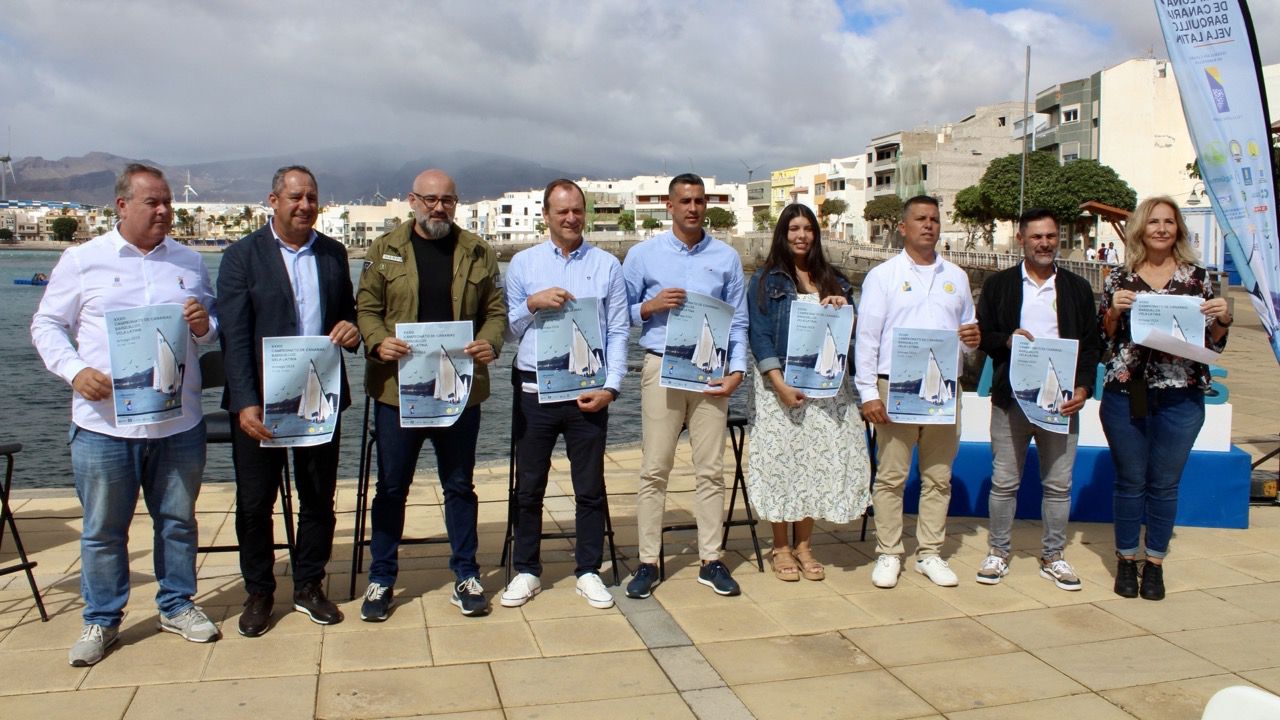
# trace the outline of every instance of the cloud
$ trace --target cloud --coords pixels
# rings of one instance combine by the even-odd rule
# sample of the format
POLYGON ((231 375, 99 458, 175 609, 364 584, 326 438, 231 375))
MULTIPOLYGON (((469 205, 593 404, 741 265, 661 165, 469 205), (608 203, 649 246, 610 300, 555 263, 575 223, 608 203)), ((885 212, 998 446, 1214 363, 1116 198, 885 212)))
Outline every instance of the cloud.
MULTIPOLYGON (((981 4, 994 10, 941 0, 781 3, 757 0, 730 3, 602 2, 415 3, 399 0, 372 5, 329 0, 257 2, 17 0, 6 11, 6 29, 0 31, 0 83, 17 155, 78 155, 95 149, 171 163, 306 152, 357 144, 392 142, 415 154, 461 150, 491 151, 569 167, 661 169, 749 164, 775 167, 861 152, 868 139, 894 130, 958 120, 980 105, 1022 98, 1024 46, 1032 45, 1032 92, 1162 48, 1151 3, 1090 0, 981 4)), ((1259 37, 1276 37, 1280 10, 1257 2, 1254 11, 1259 37)))

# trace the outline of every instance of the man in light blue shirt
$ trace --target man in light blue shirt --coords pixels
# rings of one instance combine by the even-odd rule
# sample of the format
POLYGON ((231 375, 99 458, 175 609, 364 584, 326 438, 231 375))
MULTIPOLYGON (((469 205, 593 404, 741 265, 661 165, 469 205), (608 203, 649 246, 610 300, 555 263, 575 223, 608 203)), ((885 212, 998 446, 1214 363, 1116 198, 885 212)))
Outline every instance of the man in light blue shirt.
POLYGON ((738 595, 741 590, 720 558, 724 508, 723 449, 729 397, 742 381, 745 374, 748 318, 741 261, 735 249, 705 233, 706 197, 703 180, 695 174, 683 174, 671 179, 666 207, 672 219, 673 228, 631 248, 622 266, 633 323, 643 327, 640 343, 646 352, 641 389, 643 458, 637 500, 637 517, 640 564, 626 590, 629 598, 646 598, 658 580, 657 562, 662 543, 661 531, 667 484, 681 430, 688 426, 696 479, 694 512, 698 527, 698 548, 702 565, 698 580, 722 595, 738 595), (728 371, 723 380, 712 380, 702 393, 665 388, 660 385, 661 357, 665 347, 668 313, 683 304, 688 292, 712 296, 735 307, 728 344, 728 371))
MULTIPOLYGON (((608 609, 615 602, 599 576, 607 512, 604 465, 609 404, 618 397, 626 367, 626 347, 629 322, 627 296, 619 262, 612 255, 584 242, 585 196, 577 184, 564 178, 551 182, 544 191, 543 212, 550 240, 514 255, 507 272, 508 341, 519 341, 515 365, 522 384, 515 421, 516 459, 516 516, 513 563, 517 573, 500 597, 503 607, 521 607, 540 591, 542 511, 552 452, 560 435, 564 434, 575 496, 577 593, 595 608, 608 609), (534 326, 537 312, 560 310, 570 301, 595 303, 599 310, 599 336, 605 340, 605 378, 603 387, 585 390, 572 400, 541 403, 537 381, 539 331, 534 326)), ((594 350, 588 346, 589 366, 594 364, 594 350)))

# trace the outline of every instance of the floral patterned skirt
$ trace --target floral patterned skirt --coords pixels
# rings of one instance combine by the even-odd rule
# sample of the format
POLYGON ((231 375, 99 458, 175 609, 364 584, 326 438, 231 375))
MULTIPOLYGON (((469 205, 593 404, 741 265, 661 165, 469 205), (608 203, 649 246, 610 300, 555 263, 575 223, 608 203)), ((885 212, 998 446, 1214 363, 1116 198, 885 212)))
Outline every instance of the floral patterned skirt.
POLYGON ((836 398, 807 399, 800 408, 784 408, 761 374, 753 374, 754 398, 746 480, 752 505, 763 520, 771 522, 795 522, 809 517, 846 524, 861 517, 870 503, 870 467, 863 423, 850 391, 850 379, 846 377, 836 398))

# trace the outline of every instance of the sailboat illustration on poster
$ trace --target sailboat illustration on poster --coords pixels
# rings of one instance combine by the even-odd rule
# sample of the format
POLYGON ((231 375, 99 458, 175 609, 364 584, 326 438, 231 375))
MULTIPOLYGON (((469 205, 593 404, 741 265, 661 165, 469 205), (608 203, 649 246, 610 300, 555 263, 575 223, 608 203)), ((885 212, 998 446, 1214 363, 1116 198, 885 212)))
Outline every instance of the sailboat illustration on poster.
POLYGON ((1079 344, 1078 340, 1041 337, 1032 341, 1021 335, 1013 335, 1009 365, 1009 377, 1012 394, 1024 416, 1034 425, 1053 432, 1063 434, 1069 431, 1071 418, 1062 414, 1063 405, 1073 397, 1077 358, 1079 344))
POLYGON ((1058 414, 1063 400, 1063 385, 1058 375, 1052 359, 1050 357, 1044 380, 1036 399, 1036 404, 1047 413, 1058 414))
POLYGON ((592 346, 576 320, 571 320, 572 332, 569 360, 569 372, 581 376, 593 376, 598 373, 603 366, 600 357, 600 351, 592 346))
POLYGON ((152 389, 160 393, 172 395, 180 391, 182 379, 177 357, 173 347, 166 338, 162 330, 156 328, 156 356, 153 368, 153 376, 152 389))
POLYGON ((829 325, 826 325, 822 348, 814 367, 815 373, 824 378, 834 378, 839 369, 838 354, 834 336, 829 325))
POLYGON ((919 396, 922 400, 935 405, 943 405, 954 397, 943 375, 935 353, 929 349, 925 375, 920 385, 919 396))
POLYGON ((694 349, 692 364, 699 369, 709 373, 717 371, 723 367, 723 359, 719 351, 714 333, 710 326, 709 320, 705 314, 702 319, 702 326, 698 341, 694 349))
POLYGON ((306 385, 299 402, 297 416, 313 423, 324 423, 333 415, 334 409, 326 394, 314 361, 309 361, 306 385))
POLYGON ((440 351, 438 369, 433 396, 437 400, 454 405, 460 404, 466 394, 466 380, 460 375, 455 364, 444 346, 440 346, 440 351))

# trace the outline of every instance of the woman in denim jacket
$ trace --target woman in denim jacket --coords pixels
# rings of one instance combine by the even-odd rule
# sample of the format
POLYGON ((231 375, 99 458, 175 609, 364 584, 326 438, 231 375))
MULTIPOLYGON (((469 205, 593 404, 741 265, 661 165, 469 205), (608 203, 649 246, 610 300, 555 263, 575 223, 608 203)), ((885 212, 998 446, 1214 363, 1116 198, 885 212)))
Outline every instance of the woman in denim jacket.
MULTIPOLYGON (((870 503, 868 458, 861 419, 848 383, 843 381, 836 397, 812 399, 784 381, 791 304, 798 302, 837 306, 852 305, 851 285, 829 264, 821 248, 819 221, 806 206, 794 203, 783 210, 774 231, 769 256, 748 284, 749 340, 758 371, 754 374, 753 426, 747 478, 752 504, 761 517, 773 524, 773 571, 781 581, 820 580, 825 577, 824 567, 813 558, 811 540, 815 517, 843 524, 860 517, 870 503)), ((843 352, 850 362, 845 375, 851 373, 852 347, 843 352)))

